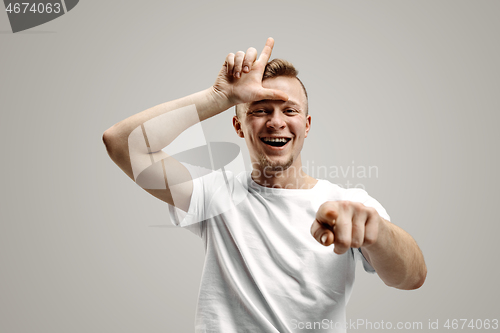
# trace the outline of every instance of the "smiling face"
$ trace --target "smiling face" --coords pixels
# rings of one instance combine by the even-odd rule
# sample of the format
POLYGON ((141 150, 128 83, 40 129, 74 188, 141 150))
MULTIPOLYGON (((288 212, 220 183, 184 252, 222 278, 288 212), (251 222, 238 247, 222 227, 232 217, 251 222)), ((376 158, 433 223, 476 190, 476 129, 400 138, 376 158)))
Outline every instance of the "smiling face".
POLYGON ((273 78, 265 79, 262 84, 264 88, 277 89, 286 93, 289 97, 289 101, 273 100, 263 100, 239 106, 238 116, 233 117, 233 125, 238 135, 245 139, 254 168, 258 167, 262 172, 273 172, 286 170, 293 165, 300 171, 301 166, 300 153, 310 128, 311 118, 307 113, 307 98, 300 82, 296 78, 280 76, 273 78))

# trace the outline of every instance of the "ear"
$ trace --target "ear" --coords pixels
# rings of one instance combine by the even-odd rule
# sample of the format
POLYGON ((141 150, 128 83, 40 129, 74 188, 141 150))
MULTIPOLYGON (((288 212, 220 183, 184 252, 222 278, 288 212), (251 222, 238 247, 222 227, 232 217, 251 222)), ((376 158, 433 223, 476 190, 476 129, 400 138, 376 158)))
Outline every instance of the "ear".
POLYGON ((237 134, 240 138, 244 138, 244 135, 241 124, 237 116, 233 116, 233 126, 237 134))
POLYGON ((305 137, 307 137, 311 126, 311 117, 309 114, 306 119, 306 124, 305 137))

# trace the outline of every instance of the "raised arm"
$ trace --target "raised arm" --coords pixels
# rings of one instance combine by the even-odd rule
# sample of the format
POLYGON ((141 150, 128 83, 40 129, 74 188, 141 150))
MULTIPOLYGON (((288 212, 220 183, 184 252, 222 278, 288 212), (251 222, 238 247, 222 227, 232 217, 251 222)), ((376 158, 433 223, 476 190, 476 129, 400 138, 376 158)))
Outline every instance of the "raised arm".
POLYGON ((236 104, 250 102, 265 99, 288 99, 285 93, 277 90, 266 89, 262 87, 262 76, 266 65, 270 57, 274 43, 273 39, 269 37, 261 54, 257 60, 257 51, 253 48, 249 48, 246 53, 240 51, 235 54, 231 53, 227 56, 213 86, 200 92, 172 101, 158 105, 134 115, 114 125, 103 133, 103 140, 110 157, 130 178, 152 195, 187 212, 192 191, 192 182, 188 171, 178 162, 168 156, 162 149, 169 145, 178 135, 193 125, 228 109, 236 104), (175 191, 171 186, 175 184, 175 191))

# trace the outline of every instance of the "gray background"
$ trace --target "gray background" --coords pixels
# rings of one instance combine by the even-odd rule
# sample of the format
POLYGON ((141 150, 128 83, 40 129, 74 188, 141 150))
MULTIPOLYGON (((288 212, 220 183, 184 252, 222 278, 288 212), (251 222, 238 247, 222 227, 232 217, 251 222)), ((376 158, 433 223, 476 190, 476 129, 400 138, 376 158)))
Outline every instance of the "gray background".
MULTIPOLYGON (((268 35, 276 39, 273 56, 288 59, 296 65, 309 92, 312 129, 304 147, 303 161, 318 166, 378 166, 378 178, 327 178, 337 184, 360 183, 385 206, 393 221, 413 235, 423 250, 429 270, 426 284, 418 291, 400 291, 385 286, 375 275, 365 274, 360 266, 347 317, 375 322, 438 321, 441 327, 446 319, 499 319, 498 218, 499 159, 498 146, 500 54, 500 1, 269 1, 130 2, 116 1, 82 1, 71 12, 51 22, 22 33, 12 35, 5 11, 0 14, 0 83, 2 171, 0 249, 0 332, 192 332, 204 252, 201 241, 188 231, 169 227, 166 205, 138 187, 110 161, 101 140, 102 133, 114 123, 154 105, 205 89, 213 83, 227 53, 254 47, 260 51, 268 35)), ((203 123, 207 141, 229 141, 244 145, 231 128, 232 109, 203 123)))

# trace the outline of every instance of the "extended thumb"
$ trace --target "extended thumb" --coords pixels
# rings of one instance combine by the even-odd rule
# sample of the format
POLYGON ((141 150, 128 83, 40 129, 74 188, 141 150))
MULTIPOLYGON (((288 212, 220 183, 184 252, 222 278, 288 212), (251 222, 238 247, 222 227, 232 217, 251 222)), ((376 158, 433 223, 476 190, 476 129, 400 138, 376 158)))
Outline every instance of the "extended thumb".
POLYGON ((279 100, 288 101, 289 98, 287 94, 282 91, 273 89, 265 89, 264 92, 264 99, 275 100, 279 100))

